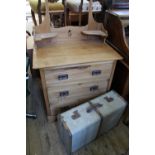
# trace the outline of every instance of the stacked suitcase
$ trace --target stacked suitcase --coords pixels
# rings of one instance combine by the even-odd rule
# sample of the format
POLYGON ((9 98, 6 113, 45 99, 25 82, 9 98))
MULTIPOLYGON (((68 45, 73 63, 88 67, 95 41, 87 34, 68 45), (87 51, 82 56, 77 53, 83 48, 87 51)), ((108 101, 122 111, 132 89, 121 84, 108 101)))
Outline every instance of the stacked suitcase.
POLYGON ((63 113, 58 116, 58 129, 60 137, 65 146, 66 150, 69 154, 76 151, 82 147, 95 139, 97 135, 101 135, 113 128, 115 126, 116 126, 126 106, 126 104, 125 100, 114 91, 111 91, 107 93, 76 107, 71 109, 70 110, 63 113))

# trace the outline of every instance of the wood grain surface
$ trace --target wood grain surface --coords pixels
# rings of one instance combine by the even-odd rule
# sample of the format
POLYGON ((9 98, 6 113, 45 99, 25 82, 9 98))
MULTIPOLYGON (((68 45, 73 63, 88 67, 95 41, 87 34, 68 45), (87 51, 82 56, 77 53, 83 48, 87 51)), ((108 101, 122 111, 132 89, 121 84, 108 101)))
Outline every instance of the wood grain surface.
POLYGON ((33 55, 33 68, 35 69, 39 68, 54 67, 67 65, 88 63, 91 62, 98 62, 114 60, 122 59, 122 58, 116 51, 112 49, 109 45, 97 42, 92 41, 86 42, 79 41, 79 42, 72 43, 70 42, 60 45, 54 45, 51 47, 41 48, 36 51, 37 50, 34 50, 33 55))

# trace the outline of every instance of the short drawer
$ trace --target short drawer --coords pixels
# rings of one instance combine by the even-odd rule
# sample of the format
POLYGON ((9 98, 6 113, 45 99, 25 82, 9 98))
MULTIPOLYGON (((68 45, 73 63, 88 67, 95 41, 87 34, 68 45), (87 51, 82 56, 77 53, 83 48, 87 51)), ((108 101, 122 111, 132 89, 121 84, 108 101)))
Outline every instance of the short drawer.
POLYGON ((45 72, 45 78, 47 87, 49 87, 56 84, 57 85, 63 85, 63 84, 72 82, 84 79, 101 79, 101 78, 106 80, 107 79, 110 77, 113 64, 112 62, 104 62, 106 63, 90 65, 85 65, 76 67, 72 67, 61 69, 51 70, 53 69, 46 69, 45 72))
POLYGON ((106 89, 104 89, 104 90, 96 92, 92 94, 91 94, 76 96, 70 97, 72 96, 62 99, 64 98, 53 98, 52 100, 54 104, 50 104, 51 111, 52 115, 58 114, 57 113, 57 111, 62 110, 60 109, 66 107, 70 106, 70 107, 78 105, 88 101, 89 100, 94 98, 100 95, 101 95, 106 92, 106 89))
POLYGON ((104 81, 90 82, 83 83, 80 83, 72 85, 62 86, 54 86, 48 89, 48 96, 50 104, 58 104, 62 105, 63 104, 67 104, 76 102, 80 99, 83 99, 92 97, 102 93, 106 91, 107 90, 108 80, 104 81))

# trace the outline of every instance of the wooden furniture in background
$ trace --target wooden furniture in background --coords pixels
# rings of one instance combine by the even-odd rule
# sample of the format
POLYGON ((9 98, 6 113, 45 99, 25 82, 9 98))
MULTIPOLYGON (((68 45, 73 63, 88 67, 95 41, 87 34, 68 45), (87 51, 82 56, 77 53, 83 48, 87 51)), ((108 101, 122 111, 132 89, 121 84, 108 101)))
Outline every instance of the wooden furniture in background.
MULTIPOLYGON (((67 23, 68 25, 72 25, 73 22, 78 22, 79 27, 80 26, 84 24, 85 25, 86 25, 88 21, 87 18, 88 20, 89 5, 89 1, 85 0, 66 0, 66 8, 67 12, 66 10, 67 23)), ((93 1, 92 4, 92 8, 91 8, 94 15, 96 15, 102 11, 102 7, 99 1, 93 1)))
POLYGON ((129 71, 129 54, 128 41, 128 37, 125 33, 125 28, 129 26, 128 19, 129 21, 129 15, 128 10, 108 10, 106 12, 104 24, 108 32, 107 43, 110 45, 122 55, 124 59, 121 61, 119 61, 116 70, 115 74, 116 80, 115 78, 113 83, 114 83, 113 87, 125 98, 127 99, 128 97, 129 90, 128 85, 129 81, 128 77, 129 71))
MULTIPOLYGON (((116 66, 116 71, 115 69, 114 78, 112 84, 112 89, 116 90, 116 91, 128 101, 129 101, 129 45, 129 10, 107 10, 106 13, 104 24, 108 32, 107 43, 111 46, 118 52, 123 56, 123 60, 119 61, 118 62, 116 66)), ((125 121, 127 125, 129 122, 129 108, 127 107, 125 115, 125 121)))
MULTIPOLYGON (((31 8, 31 13, 34 24, 36 26, 42 23, 43 19, 42 20, 42 15, 45 15, 46 11, 46 5, 45 7, 46 0, 29 0, 29 1, 31 8), (37 24, 37 21, 35 17, 35 13, 37 13, 38 14, 39 24, 37 24)), ((51 18, 53 18, 53 16, 58 15, 60 16, 61 22, 61 26, 67 25, 66 24, 66 17, 65 4, 65 0, 59 0, 54 2, 54 0, 52 1, 53 0, 48 0, 49 13, 51 18)), ((54 20, 53 21, 54 23, 54 20)))

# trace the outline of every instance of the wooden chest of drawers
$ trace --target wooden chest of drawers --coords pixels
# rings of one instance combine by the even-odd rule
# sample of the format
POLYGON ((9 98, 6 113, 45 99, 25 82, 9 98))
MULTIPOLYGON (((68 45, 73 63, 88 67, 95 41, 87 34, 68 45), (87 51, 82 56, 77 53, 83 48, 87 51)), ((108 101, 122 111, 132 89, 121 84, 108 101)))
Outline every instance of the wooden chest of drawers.
POLYGON ((54 45, 51 47, 45 47, 34 51, 33 56, 33 68, 39 68, 40 70, 43 91, 44 95, 47 114, 49 119, 54 120, 59 112, 66 107, 71 107, 93 98, 109 90, 110 88, 116 63, 116 61, 123 58, 109 46, 105 44, 98 42, 94 42, 88 41, 90 42, 78 42, 70 44, 66 43, 62 45, 54 45))
MULTIPOLYGON (((45 78, 48 96, 50 106, 54 109, 70 105, 75 105, 81 102, 81 104, 83 100, 91 98, 96 96, 107 91, 108 89, 109 84, 111 75, 113 70, 114 65, 115 64, 111 61, 108 62, 92 64, 87 64, 79 66, 73 67, 68 67, 61 69, 51 70, 53 69, 45 69, 45 78)), ((55 115, 55 111, 51 113, 55 115)))

